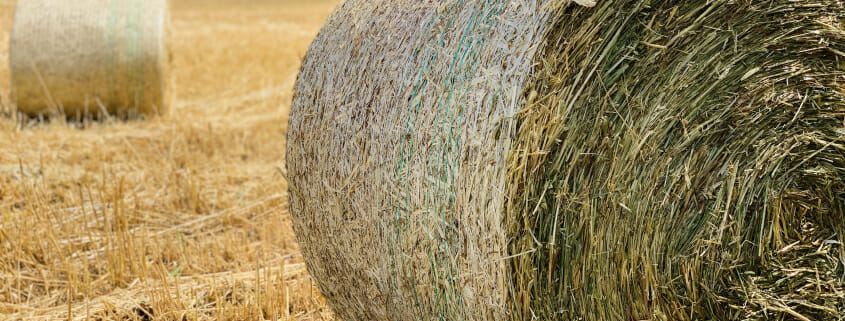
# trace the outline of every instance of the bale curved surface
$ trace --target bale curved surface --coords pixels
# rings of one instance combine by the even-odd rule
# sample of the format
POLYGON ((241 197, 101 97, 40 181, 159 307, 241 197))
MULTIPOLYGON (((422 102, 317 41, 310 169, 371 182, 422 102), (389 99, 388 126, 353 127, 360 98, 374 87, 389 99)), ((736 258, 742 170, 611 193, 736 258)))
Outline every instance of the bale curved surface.
POLYGON ((161 113, 166 109, 166 76, 168 56, 165 39, 168 20, 168 0, 73 0, 28 0, 18 2, 10 42, 11 95, 19 111, 30 115, 53 114, 59 113, 69 116, 83 116, 108 114, 128 117, 161 113))
POLYGON ((306 55, 295 89, 288 134, 287 161, 293 222, 308 268, 339 318, 346 320, 558 320, 835 319, 845 317, 845 75, 845 7, 829 1, 602 1, 589 8, 558 1, 459 1, 424 2, 347 0, 336 10, 306 55))

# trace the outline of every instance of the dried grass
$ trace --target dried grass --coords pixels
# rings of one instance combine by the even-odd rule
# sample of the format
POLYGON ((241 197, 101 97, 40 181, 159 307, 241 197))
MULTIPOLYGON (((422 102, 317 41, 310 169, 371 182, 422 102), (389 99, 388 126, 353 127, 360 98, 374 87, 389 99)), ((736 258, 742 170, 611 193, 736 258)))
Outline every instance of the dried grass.
MULTIPOLYGON (((173 2, 173 111, 145 122, 67 122, 61 118, 46 122, 0 117, 0 320, 126 319, 131 320, 280 320, 332 320, 332 316, 303 267, 287 213, 286 186, 280 172, 284 157, 284 134, 290 92, 301 55, 336 2, 296 2, 182 1, 173 2)), ((8 103, 7 41, 0 46, 0 93, 8 103)), ((7 39, 13 7, 8 1, 0 1, 0 39, 7 39)))
POLYGON ((32 116, 55 115, 76 118, 114 115, 127 118, 158 115, 167 109, 167 74, 170 55, 166 41, 169 22, 169 5, 167 0, 79 0, 70 2, 61 0, 29 0, 18 3, 13 24, 9 57, 12 83, 11 95, 18 111, 32 116))
POLYGON ((588 10, 570 8, 561 12, 536 69, 534 83, 526 90, 527 106, 521 114, 520 132, 512 156, 509 217, 512 253, 534 251, 515 260, 512 267, 525 298, 513 307, 516 315, 543 319, 632 320, 845 320, 845 64, 845 6, 837 1, 605 1, 588 10))
POLYGON ((530 71, 547 10, 541 1, 460 1, 349 0, 333 14, 305 57, 291 108, 288 167, 291 183, 291 204, 297 236, 311 272, 339 317, 349 320, 503 320, 507 313, 506 235, 503 227, 505 171, 511 120, 521 107, 521 89, 530 71))
POLYGON ((844 320, 845 305, 845 64, 845 7, 839 1, 677 1, 619 0, 597 1, 592 9, 573 6, 563 1, 349 1, 331 17, 306 56, 293 98, 288 151, 292 217, 309 269, 339 318, 358 320, 844 320))

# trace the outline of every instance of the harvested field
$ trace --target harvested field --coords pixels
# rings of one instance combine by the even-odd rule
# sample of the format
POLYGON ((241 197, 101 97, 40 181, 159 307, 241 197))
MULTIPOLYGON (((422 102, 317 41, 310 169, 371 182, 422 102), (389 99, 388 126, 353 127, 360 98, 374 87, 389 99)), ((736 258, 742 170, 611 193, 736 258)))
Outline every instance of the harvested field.
MULTIPOLYGON (((0 320, 113 319, 144 320, 330 320, 334 319, 305 269, 290 224, 285 183, 282 174, 287 117, 292 88, 303 54, 337 1, 333 0, 299 1, 174 0, 172 4, 171 61, 172 103, 166 115, 146 121, 117 121, 70 123, 58 120, 47 123, 13 117, 0 117, 0 320)), ((0 104, 6 115, 9 108, 8 41, 15 1, 0 0, 0 104)))

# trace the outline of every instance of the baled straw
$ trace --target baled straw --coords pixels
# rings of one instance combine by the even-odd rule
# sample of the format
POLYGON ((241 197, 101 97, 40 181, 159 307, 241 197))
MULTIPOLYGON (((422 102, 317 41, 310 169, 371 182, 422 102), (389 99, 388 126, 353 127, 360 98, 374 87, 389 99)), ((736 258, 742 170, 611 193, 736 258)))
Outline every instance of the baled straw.
POLYGON ((840 320, 845 317, 845 97, 843 93, 845 46, 845 7, 833 1, 603 1, 590 10, 567 8, 555 21, 526 92, 527 101, 509 163, 508 232, 511 236, 510 252, 534 251, 511 262, 517 289, 529 289, 531 301, 518 308, 521 318, 607 320, 840 320))
POLYGON ((32 115, 59 113, 74 117, 106 114, 128 117, 161 113, 166 109, 166 63, 168 59, 165 43, 165 35, 168 16, 168 0, 73 0, 28 0, 19 2, 15 14, 10 47, 11 94, 20 112, 32 115))
POLYGON ((640 320, 838 319, 845 317, 845 122, 843 5, 827 1, 603 1, 591 9, 556 1, 471 1, 420 2, 348 0, 335 12, 307 54, 297 83, 290 120, 287 157, 294 224, 309 269, 338 316, 345 320, 640 320))

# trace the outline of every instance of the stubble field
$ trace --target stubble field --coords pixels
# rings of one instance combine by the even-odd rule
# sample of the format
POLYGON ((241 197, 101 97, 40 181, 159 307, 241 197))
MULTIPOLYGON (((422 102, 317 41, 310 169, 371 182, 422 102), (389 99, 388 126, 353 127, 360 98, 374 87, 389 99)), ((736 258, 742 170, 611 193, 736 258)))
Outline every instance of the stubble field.
POLYGON ((174 0, 171 6, 171 107, 168 114, 144 121, 115 121, 72 123, 57 120, 47 123, 10 117, 8 58, 8 41, 15 1, 0 0, 0 143, 0 320, 332 320, 332 315, 310 279, 298 251, 289 217, 284 176, 284 140, 291 93, 301 58, 337 0, 298 1, 174 0))

